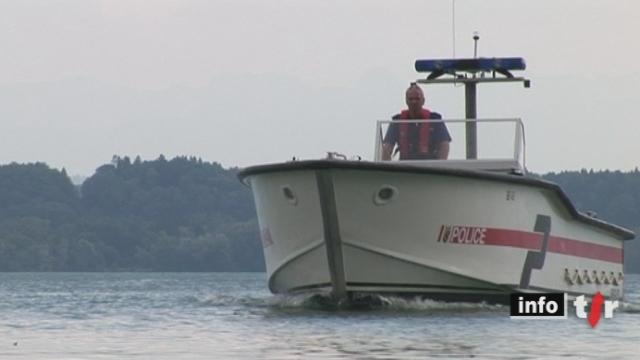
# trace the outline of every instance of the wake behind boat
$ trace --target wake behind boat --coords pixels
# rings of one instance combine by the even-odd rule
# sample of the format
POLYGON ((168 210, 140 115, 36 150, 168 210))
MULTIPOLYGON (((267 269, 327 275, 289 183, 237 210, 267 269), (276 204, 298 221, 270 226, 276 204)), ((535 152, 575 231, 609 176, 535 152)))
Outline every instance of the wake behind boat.
POLYGON ((339 301, 363 293, 417 295, 439 300, 507 302, 509 294, 515 292, 565 292, 574 296, 599 292, 611 299, 621 299, 623 295, 623 242, 634 238, 634 232, 578 211, 558 185, 526 174, 523 122, 519 119, 476 119, 476 85, 487 82, 500 83, 521 82, 528 88, 530 80, 513 76, 512 72, 526 69, 521 58, 474 59, 416 61, 416 71, 429 73, 426 78, 417 80, 419 84, 464 84, 466 97, 466 120, 409 120, 377 121, 374 161, 348 160, 331 152, 326 159, 288 162, 248 167, 239 173, 240 180, 251 186, 255 201, 266 263, 269 289, 274 293, 293 293, 311 291, 330 291, 339 301), (448 159, 386 159, 384 135, 389 128, 404 123, 445 123, 452 135, 451 154, 448 159))

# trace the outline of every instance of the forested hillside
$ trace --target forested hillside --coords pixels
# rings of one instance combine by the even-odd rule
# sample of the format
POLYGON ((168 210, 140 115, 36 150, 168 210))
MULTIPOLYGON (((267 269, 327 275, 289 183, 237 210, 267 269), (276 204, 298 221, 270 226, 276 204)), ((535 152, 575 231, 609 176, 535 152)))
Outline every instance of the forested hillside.
MULTIPOLYGON (((64 170, 51 169, 45 163, 0 165, 0 271, 262 271, 264 266, 256 216, 250 190, 236 179, 237 169, 224 169, 220 165, 193 158, 179 157, 169 160, 161 156, 153 161, 115 157, 111 163, 101 166, 79 187, 74 186, 64 170)), ((560 184, 580 211, 596 211, 600 218, 640 231, 640 172, 583 171, 545 174, 543 178, 560 184)), ((640 240, 627 242, 625 250, 627 271, 640 272, 640 240)))
POLYGON ((226 170, 217 164, 206 163, 194 158, 179 157, 168 161, 162 156, 154 162, 115 157, 111 164, 102 166, 77 189, 73 186, 65 172, 51 169, 44 164, 10 165, 0 167, 0 271, 123 271, 127 270, 176 271, 258 271, 264 268, 252 199, 249 189, 238 182, 235 169, 226 170))

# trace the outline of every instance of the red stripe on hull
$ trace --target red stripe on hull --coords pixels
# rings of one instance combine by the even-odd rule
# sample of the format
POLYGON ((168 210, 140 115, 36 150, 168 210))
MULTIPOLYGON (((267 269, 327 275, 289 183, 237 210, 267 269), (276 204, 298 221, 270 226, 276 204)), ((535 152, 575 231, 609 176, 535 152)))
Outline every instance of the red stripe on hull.
POLYGON ((485 241, 484 241, 486 245, 506 246, 522 248, 532 250, 539 250, 542 245, 542 234, 512 230, 499 229, 487 228, 487 235, 485 241))
MULTIPOLYGON (((584 241, 551 236, 549 240, 547 251, 553 253, 573 256, 623 264, 623 249, 610 246, 595 244, 584 241)), ((528 232, 513 230, 490 228, 486 228, 486 235, 483 240, 484 245, 503 246, 521 248, 535 251, 541 250, 543 237, 541 233, 528 232)), ((439 238, 442 238, 442 228, 439 238)), ((453 243, 460 243, 462 242, 449 241, 453 243)))
POLYGON ((582 241, 556 237, 551 237, 549 242, 548 251, 550 252, 575 256, 611 262, 618 263, 623 263, 623 255, 622 248, 618 248, 596 244, 594 244, 582 241))

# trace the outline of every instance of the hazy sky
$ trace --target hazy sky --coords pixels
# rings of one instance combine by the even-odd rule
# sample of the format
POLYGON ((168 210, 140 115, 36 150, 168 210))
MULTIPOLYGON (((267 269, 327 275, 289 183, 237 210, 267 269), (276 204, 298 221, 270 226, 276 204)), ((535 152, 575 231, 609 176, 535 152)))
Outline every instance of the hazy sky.
MULTIPOLYGON (((242 0, 132 0, 110 1, 88 0, 0 0, 0 163, 44 161, 55 167, 66 167, 70 174, 90 175, 98 165, 109 162, 113 154, 150 159, 164 156, 193 155, 228 166, 244 166, 299 157, 316 159, 329 150, 372 158, 375 120, 387 118, 403 108, 403 93, 408 83, 419 77, 412 67, 417 58, 445 58, 453 56, 452 1, 242 0)), ((525 89, 520 85, 479 85, 479 117, 522 117, 527 129, 527 166, 534 172, 583 168, 628 170, 640 165, 640 130, 636 108, 640 103, 640 1, 577 0, 573 1, 456 0, 455 5, 455 55, 469 58, 473 53, 472 33, 480 32, 480 56, 520 56, 526 58, 532 89, 525 89)), ((463 88, 439 85, 426 88, 428 106, 449 118, 463 118, 463 88)))

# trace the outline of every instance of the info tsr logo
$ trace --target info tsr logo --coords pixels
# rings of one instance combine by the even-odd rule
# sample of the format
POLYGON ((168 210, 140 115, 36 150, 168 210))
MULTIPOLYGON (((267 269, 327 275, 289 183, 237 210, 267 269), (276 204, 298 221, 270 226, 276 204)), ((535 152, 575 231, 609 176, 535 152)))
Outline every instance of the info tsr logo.
MULTIPOLYGON (((511 318, 532 319, 567 318, 567 295, 564 293, 513 293, 510 299, 510 312, 511 318)), ((589 304, 584 295, 580 295, 572 302, 574 306, 577 318, 586 318, 591 327, 596 327, 603 315, 603 306, 604 308, 604 318, 612 318, 614 310, 619 307, 619 302, 606 300, 599 291, 593 297, 591 301, 589 313, 587 314, 586 309, 589 304)))

